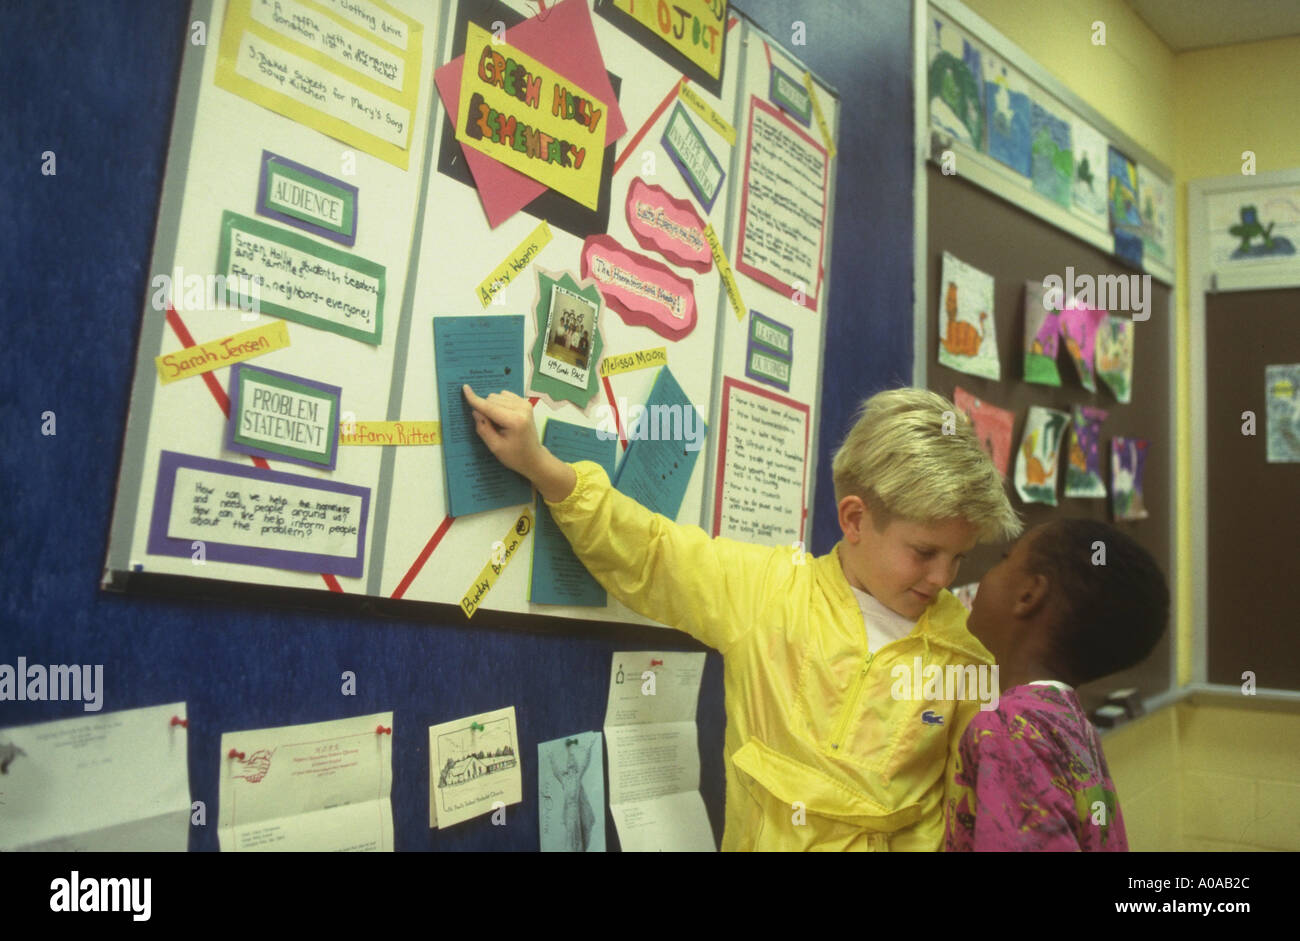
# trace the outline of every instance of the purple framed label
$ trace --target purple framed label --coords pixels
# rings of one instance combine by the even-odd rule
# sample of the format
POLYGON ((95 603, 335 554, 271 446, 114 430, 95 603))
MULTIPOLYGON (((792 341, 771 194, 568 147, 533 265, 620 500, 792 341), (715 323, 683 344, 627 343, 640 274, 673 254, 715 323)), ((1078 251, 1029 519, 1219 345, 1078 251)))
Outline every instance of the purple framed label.
POLYGON ((156 555, 195 557, 200 550, 206 560, 313 572, 359 578, 363 574, 366 531, 370 498, 370 488, 248 466, 165 450, 161 452, 147 551, 156 555))
POLYGON ((793 329, 750 309, 745 366, 746 377, 789 391, 793 354, 793 329))
POLYGON ((810 95, 802 83, 793 78, 773 64, 770 71, 769 98, 806 127, 811 127, 812 112, 810 95))
POLYGON ((272 460, 281 460, 332 470, 336 468, 341 388, 266 368, 239 363, 231 367, 229 394, 231 406, 224 442, 226 449, 272 460))
POLYGON ((272 152, 263 150, 256 209, 260 214, 349 247, 354 246, 356 233, 358 188, 272 152))
POLYGON ((680 171, 691 190, 707 213, 711 211, 726 175, 725 171, 680 102, 677 102, 670 115, 660 142, 670 158, 680 171))
POLYGON ((745 366, 745 376, 772 386, 789 392, 792 361, 776 354, 769 348, 756 342, 751 338, 748 342, 745 366))

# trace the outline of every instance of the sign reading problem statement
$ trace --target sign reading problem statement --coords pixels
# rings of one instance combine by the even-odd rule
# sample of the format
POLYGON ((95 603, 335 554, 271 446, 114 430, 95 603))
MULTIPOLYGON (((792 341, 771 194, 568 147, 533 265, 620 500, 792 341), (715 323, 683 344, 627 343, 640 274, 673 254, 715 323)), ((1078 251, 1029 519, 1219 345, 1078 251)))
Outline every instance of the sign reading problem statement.
POLYGON ((335 469, 337 452, 340 388, 266 369, 236 363, 231 372, 231 419, 227 429, 226 448, 246 454, 335 469))

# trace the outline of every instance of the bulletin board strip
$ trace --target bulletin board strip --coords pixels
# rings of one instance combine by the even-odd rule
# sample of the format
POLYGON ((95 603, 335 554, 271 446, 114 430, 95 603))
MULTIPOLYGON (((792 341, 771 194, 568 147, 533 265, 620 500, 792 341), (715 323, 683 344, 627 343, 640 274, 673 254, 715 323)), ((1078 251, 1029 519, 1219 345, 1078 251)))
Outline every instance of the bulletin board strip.
MULTIPOLYGON (((203 56, 190 47, 181 58, 181 68, 164 180, 150 268, 150 281, 161 273, 170 276, 178 238, 181 209, 194 137, 198 102, 203 70, 203 56)), ((114 504, 108 551, 103 577, 105 586, 115 583, 114 572, 130 572, 132 535, 136 524, 143 485, 143 462, 128 457, 144 453, 152 420, 153 403, 158 384, 152 381, 133 384, 128 410, 128 418, 119 466, 118 486, 114 504)), ((147 369, 160 348, 166 324, 150 306, 144 310, 135 367, 136 377, 147 369)), ((212 0, 192 0, 192 22, 211 22, 212 0)))
MULTIPOLYGON (((400 421, 401 417, 409 345, 423 236, 435 147, 432 139, 440 114, 442 103, 439 94, 430 94, 420 192, 405 280, 400 318, 396 334, 387 417, 387 421, 400 421)), ((395 473, 396 448, 381 448, 379 481, 372 503, 372 542, 369 560, 366 594, 373 597, 383 597, 382 580, 385 561, 393 477, 395 473)), ((442 0, 434 50, 443 50, 446 37, 449 2, 442 0)), ((415 575, 409 572, 403 580, 402 591, 415 575)))

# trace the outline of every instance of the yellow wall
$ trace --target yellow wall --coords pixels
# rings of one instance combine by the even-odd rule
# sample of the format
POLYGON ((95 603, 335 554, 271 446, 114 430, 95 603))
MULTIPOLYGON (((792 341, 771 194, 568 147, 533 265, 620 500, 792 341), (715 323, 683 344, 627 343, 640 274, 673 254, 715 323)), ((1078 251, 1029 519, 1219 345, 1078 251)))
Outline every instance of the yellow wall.
POLYGON ((1258 172, 1300 167, 1300 122, 1295 121, 1300 85, 1300 36, 1189 52, 1176 56, 1175 69, 1178 99, 1177 120, 1178 159, 1172 164, 1185 181, 1241 173, 1241 151, 1255 151, 1258 172))
POLYGON ((1197 696, 1128 724, 1103 736, 1103 749, 1116 786, 1130 847, 1134 851, 1223 851, 1300 850, 1300 719, 1294 706, 1273 706, 1220 696, 1197 696))

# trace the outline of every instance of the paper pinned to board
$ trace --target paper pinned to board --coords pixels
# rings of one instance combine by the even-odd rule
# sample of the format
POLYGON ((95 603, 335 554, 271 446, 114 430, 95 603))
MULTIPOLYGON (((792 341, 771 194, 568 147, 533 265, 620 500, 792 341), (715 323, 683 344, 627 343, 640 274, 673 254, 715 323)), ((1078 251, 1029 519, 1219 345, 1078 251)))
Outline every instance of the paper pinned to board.
POLYGON ((720 426, 723 430, 718 449, 713 535, 750 543, 773 546, 802 543, 805 538, 810 406, 729 376, 724 377, 720 426))
MULTIPOLYGON (((607 604, 607 593, 580 562, 540 494, 536 500, 537 520, 529 585, 528 600, 534 604, 566 604, 578 606, 603 607, 607 604)), ((608 476, 613 477, 617 454, 617 442, 613 434, 551 418, 546 421, 543 431, 543 446, 561 460, 570 463, 587 460, 600 464, 608 476)))
POLYGON ((449 515, 459 516, 528 503, 533 495, 530 482, 495 459, 476 431, 472 411, 464 397, 462 385, 469 385, 481 398, 505 389, 521 397, 525 394, 523 368, 524 317, 511 315, 433 317, 435 370, 443 446, 442 454, 449 515))
POLYGON ((696 709, 706 654, 696 652, 615 652, 611 664, 610 687, 604 731, 609 750, 610 806, 623 851, 715 851, 717 846, 699 788, 700 773, 696 709))
POLYGON ((542 852, 602 852, 606 851, 604 808, 604 786, 602 737, 600 732, 583 732, 573 736, 538 743, 538 803, 540 847, 542 852))
POLYGON ((666 365, 660 370, 644 407, 634 406, 624 411, 629 445, 613 482, 615 488, 639 502, 645 507, 670 519, 676 519, 697 460, 709 431, 703 416, 686 395, 666 365))
POLYGON ((654 36, 715 79, 720 77, 726 38, 727 0, 676 0, 672 4, 633 0, 612 0, 613 5, 637 21, 654 36))
POLYGON ((391 801, 393 712, 351 718, 222 734, 220 747, 219 836, 221 851, 296 851, 319 852, 393 851, 393 826, 391 801))
MULTIPOLYGON (((0 850, 75 852, 183 852, 187 850, 191 809, 188 773, 188 737, 185 702, 90 715, 0 730, 0 850)), ((23 664, 23 676, 14 678, 29 694, 33 667, 23 664)), ((87 683, 78 682, 78 693, 86 699, 87 683)), ((61 682, 48 674, 47 681, 69 683, 66 671, 61 682)), ((89 666, 71 665, 71 670, 89 670, 89 666)))
POLYGON ((429 727, 430 787, 430 826, 441 829, 486 813, 494 813, 494 823, 505 824, 505 807, 522 802, 522 791, 518 729, 513 705, 429 727))

